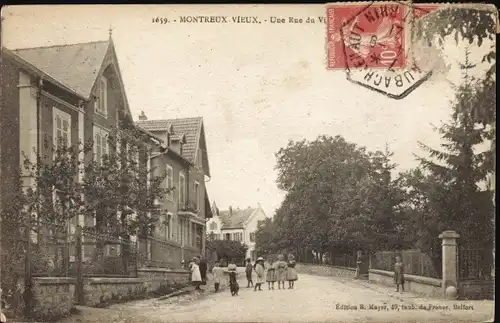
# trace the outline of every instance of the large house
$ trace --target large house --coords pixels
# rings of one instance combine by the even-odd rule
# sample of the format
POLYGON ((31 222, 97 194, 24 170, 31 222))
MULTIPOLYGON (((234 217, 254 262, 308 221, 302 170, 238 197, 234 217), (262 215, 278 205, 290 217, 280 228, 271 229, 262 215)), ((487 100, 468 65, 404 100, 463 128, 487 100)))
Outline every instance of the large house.
POLYGON ((207 222, 207 235, 209 239, 218 240, 230 240, 242 242, 248 247, 246 258, 251 258, 254 262, 258 256, 255 253, 255 233, 260 222, 266 220, 267 217, 259 204, 256 208, 248 207, 243 209, 237 208, 235 209, 230 206, 228 210, 219 211, 215 203, 212 206, 214 217, 207 222))
MULTIPOLYGON (((0 119, 0 135, 2 177, 1 196, 6 201, 15 193, 16 182, 20 180, 25 188, 34 185, 34 179, 21 173, 23 160, 27 157, 34 162, 38 155, 48 162, 60 146, 74 146, 80 143, 93 143, 93 152, 79 155, 82 162, 101 157, 115 150, 109 143, 108 136, 111 128, 119 128, 121 121, 128 120, 133 123, 111 34, 109 39, 104 41, 54 46, 40 47, 11 50, 2 47, 2 103, 2 113, 0 119)), ((89 226, 94 224, 87 222, 83 215, 78 215, 70 225, 73 232, 76 225, 89 226)))
POLYGON ((148 120, 143 112, 135 125, 155 135, 167 144, 168 149, 156 153, 151 156, 151 165, 159 174, 166 173, 165 188, 173 190, 159 202, 161 208, 166 211, 163 220, 165 225, 154 234, 156 238, 153 242, 152 249, 153 254, 161 254, 162 250, 169 249, 166 245, 175 246, 180 248, 167 258, 188 262, 193 256, 198 256, 204 252, 206 230, 205 226, 206 220, 212 217, 212 213, 205 183, 210 176, 210 172, 203 121, 202 117, 161 120, 148 120))
MULTIPOLYGON (((171 120, 167 122, 166 131, 154 129, 161 138, 150 132, 147 125, 135 126, 130 110, 111 34, 108 40, 86 43, 10 50, 2 47, 1 62, 0 165, 2 210, 14 209, 8 202, 13 199, 17 185, 21 180, 24 187, 34 186, 34 179, 22 173, 22 164, 26 156, 33 161, 39 156, 43 156, 49 163, 59 145, 72 146, 81 143, 92 143, 93 151, 80 155, 80 161, 100 160, 104 155, 118 152, 122 148, 113 145, 114 141, 107 137, 112 128, 119 128, 124 121, 145 135, 145 144, 153 148, 151 154, 138 159, 141 165, 150 169, 159 165, 161 170, 169 172, 164 184, 175 190, 157 206, 171 213, 159 212, 164 218, 159 219, 154 232, 147 237, 140 237, 139 249, 146 260, 157 265, 180 268, 182 259, 202 253, 204 246, 204 232, 205 218, 210 216, 211 212, 205 190, 205 175, 209 176, 208 162, 202 118, 171 120)), ((76 226, 96 227, 96 216, 76 215, 68 225, 68 231, 75 232, 76 226)), ((105 249, 108 255, 117 249, 105 249)), ((82 180, 82 174, 78 175, 74 180, 82 180)), ((87 245, 83 257, 87 254, 87 245)), ((138 237, 132 236, 133 242, 138 237)))

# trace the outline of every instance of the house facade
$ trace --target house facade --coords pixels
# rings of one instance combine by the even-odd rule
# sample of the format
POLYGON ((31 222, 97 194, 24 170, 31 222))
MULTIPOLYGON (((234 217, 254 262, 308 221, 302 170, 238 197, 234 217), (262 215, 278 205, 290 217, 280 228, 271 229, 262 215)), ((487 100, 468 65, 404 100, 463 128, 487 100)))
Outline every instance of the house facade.
POLYGON ((259 223, 267 218, 266 214, 259 205, 253 208, 250 206, 244 209, 237 208, 235 209, 230 206, 228 210, 217 211, 218 209, 214 202, 212 206, 214 217, 207 222, 207 238, 215 240, 229 240, 238 241, 244 244, 248 247, 246 258, 250 258, 254 262, 257 258, 255 251, 255 236, 259 223))
POLYGON ((170 259, 176 263, 186 263, 193 257, 204 253, 205 245, 206 220, 212 217, 212 213, 205 183, 210 176, 207 149, 202 118, 187 118, 163 120, 150 120, 142 113, 135 125, 153 134, 165 142, 168 148, 151 156, 151 166, 158 175, 167 174, 163 186, 172 191, 159 201, 159 206, 163 211, 163 226, 155 232, 151 248, 152 254, 162 254, 165 260, 170 259), (167 255, 164 250, 168 250, 167 255))
MULTIPOLYGON (((0 140, 1 194, 3 201, 11 201, 16 193, 20 180, 23 187, 34 187, 34 179, 23 172, 23 163, 26 158, 35 163, 38 155, 47 163, 51 162, 56 150, 63 145, 68 147, 90 142, 92 149, 86 153, 81 152, 79 158, 82 164, 94 160, 101 160, 104 155, 118 152, 125 147, 118 146, 108 137, 112 129, 120 129, 122 122, 133 123, 111 34, 107 41, 12 50, 2 48, 1 58, 2 76, 1 90, 2 94, 0 124, 0 140)), ((96 216, 86 216, 79 214, 67 223, 70 234, 74 233, 77 225, 84 227, 96 227, 96 216)), ((149 133, 146 145, 159 146, 162 140, 149 133)), ((3 210, 10 210, 16 213, 15 206, 4 202, 3 210)), ((90 246, 84 246, 84 259, 91 254, 90 246)), ((79 181, 83 180, 83 172, 79 172, 75 179, 79 181)), ((144 161, 143 166, 147 167, 145 158, 138 162, 144 161)), ((131 236, 133 243, 137 237, 131 236)), ((106 248, 108 255, 111 248, 106 248)))

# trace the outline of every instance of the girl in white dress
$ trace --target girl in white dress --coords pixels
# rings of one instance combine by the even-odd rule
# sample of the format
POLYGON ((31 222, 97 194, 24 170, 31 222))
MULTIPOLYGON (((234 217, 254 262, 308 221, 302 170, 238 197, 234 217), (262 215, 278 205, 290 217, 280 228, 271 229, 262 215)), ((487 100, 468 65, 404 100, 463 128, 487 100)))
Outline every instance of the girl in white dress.
POLYGON ((190 264, 191 280, 192 284, 194 285, 196 290, 201 290, 200 286, 202 282, 201 274, 199 268, 199 264, 198 266, 199 261, 198 258, 195 257, 190 264))

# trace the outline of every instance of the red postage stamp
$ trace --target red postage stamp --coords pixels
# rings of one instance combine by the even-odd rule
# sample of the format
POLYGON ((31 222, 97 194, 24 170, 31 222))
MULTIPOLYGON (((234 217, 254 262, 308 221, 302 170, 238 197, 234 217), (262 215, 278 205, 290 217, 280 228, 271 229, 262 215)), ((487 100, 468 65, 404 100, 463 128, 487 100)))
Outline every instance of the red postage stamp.
POLYGON ((364 4, 340 4, 327 5, 327 56, 329 69, 362 68, 401 68, 405 65, 404 56, 404 49, 405 37, 403 21, 404 15, 402 6, 398 3, 390 4, 385 3, 381 4, 372 3, 364 4))
POLYGON ((327 5, 327 67, 331 69, 364 68, 400 69, 406 67, 406 53, 409 35, 407 29, 410 13, 412 14, 412 19, 417 19, 438 8, 440 5, 414 5, 410 7, 406 4, 396 2, 392 3, 382 2, 373 2, 371 3, 339 3, 327 5))

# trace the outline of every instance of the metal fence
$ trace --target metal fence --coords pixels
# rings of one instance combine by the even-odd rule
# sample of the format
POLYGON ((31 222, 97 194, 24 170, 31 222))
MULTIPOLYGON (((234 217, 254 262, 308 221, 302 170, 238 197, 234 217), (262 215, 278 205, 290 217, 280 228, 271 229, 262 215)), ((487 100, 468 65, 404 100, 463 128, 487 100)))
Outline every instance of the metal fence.
POLYGON ((149 256, 146 256, 143 252, 142 262, 147 266, 159 267, 164 268, 180 268, 182 265, 182 249, 180 245, 174 242, 159 239, 150 237, 144 240, 145 245, 146 243, 146 248, 141 248, 142 251, 147 250, 149 245, 149 256))
POLYGON ((436 269, 429 255, 418 250, 404 250, 402 251, 386 251, 376 252, 371 256, 370 261, 371 269, 375 269, 389 271, 393 271, 394 269, 395 257, 400 255, 404 264, 404 269, 406 274, 435 278, 441 278, 442 274, 441 270, 436 269))
POLYGON ((129 277, 137 277, 139 254, 136 238, 132 237, 124 237, 108 234, 98 233, 92 228, 83 228, 79 234, 77 230, 76 236, 81 235, 81 245, 76 243, 74 250, 74 255, 72 255, 72 261, 71 275, 76 275, 77 266, 81 266, 81 271, 84 276, 106 276, 129 277), (78 254, 81 254, 81 264, 79 260, 78 254))
POLYGON ((326 263, 333 266, 345 267, 352 268, 356 268, 357 264, 356 265, 357 259, 356 254, 352 253, 354 254, 330 254, 326 259, 326 263))
POLYGON ((459 248, 458 257, 458 265, 459 279, 463 281, 470 280, 492 280, 493 264, 493 258, 491 249, 475 249, 459 248))

